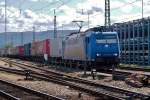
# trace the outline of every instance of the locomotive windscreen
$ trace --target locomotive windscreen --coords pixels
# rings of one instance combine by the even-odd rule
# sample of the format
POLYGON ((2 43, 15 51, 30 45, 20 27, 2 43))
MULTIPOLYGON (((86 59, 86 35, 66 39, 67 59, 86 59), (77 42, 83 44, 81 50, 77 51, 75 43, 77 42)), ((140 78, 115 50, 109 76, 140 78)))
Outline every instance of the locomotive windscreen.
POLYGON ((99 43, 110 43, 108 44, 113 43, 117 43, 117 35, 115 34, 101 34, 103 35, 98 35, 96 38, 96 42, 99 43))

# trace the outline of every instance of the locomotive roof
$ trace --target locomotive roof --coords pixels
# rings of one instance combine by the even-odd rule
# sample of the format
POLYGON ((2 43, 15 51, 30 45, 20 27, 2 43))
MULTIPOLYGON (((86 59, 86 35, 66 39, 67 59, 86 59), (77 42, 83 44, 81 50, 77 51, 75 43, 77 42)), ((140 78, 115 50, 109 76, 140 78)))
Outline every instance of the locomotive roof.
POLYGON ((117 34, 117 32, 110 32, 112 31, 108 32, 101 32, 89 31, 85 31, 87 32, 74 33, 68 36, 67 38, 71 39, 72 38, 76 38, 82 36, 87 36, 87 37, 94 33, 95 34, 104 34, 102 35, 107 34, 117 34))
POLYGON ((117 32, 102 32, 102 34, 117 34, 117 32))

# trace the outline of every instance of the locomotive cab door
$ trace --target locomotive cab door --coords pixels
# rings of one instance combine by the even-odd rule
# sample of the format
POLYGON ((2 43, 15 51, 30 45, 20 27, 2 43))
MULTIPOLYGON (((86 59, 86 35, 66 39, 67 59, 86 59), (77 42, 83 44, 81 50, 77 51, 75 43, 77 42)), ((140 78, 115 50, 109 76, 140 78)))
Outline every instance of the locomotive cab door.
POLYGON ((85 39, 86 43, 85 47, 86 45, 85 49, 86 47, 86 56, 87 60, 91 61, 92 60, 93 62, 94 58, 94 53, 93 55, 94 51, 95 48, 94 47, 93 39, 90 35, 90 37, 86 37, 85 39))
POLYGON ((89 51, 90 47, 89 49, 90 43, 90 38, 88 37, 85 38, 85 43, 86 55, 86 60, 90 60, 90 55, 89 57, 90 53, 90 49, 89 51))

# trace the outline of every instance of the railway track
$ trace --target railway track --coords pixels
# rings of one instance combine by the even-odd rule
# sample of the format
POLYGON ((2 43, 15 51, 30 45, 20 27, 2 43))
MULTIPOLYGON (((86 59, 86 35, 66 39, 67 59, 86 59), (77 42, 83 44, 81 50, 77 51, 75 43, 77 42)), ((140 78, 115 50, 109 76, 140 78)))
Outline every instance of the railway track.
POLYGON ((38 92, 40 91, 36 91, 32 89, 31 89, 18 85, 11 83, 7 81, 1 80, 0 78, 0 96, 7 99, 8 100, 64 100, 64 99, 54 96, 44 93, 38 92))
MULTIPOLYGON (((13 62, 16 66, 20 66, 22 68, 28 69, 32 70, 32 74, 30 74, 34 77, 39 78, 43 80, 49 81, 64 85, 77 90, 91 94, 95 96, 100 96, 105 98, 122 100, 123 99, 137 99, 144 100, 150 98, 150 96, 134 92, 129 91, 114 87, 112 87, 100 84, 94 83, 96 82, 89 81, 82 79, 66 75, 59 73, 53 72, 49 70, 44 70, 46 69, 39 68, 35 66, 24 64, 17 62, 13 62), (39 72, 37 71, 38 69, 39 71, 39 72)), ((8 71, 14 71, 16 73, 20 72, 21 73, 21 71, 16 71, 11 69, 11 70, 8 71)), ((24 74, 24 70, 22 73, 23 74, 24 74)))
MULTIPOLYGON (((130 75, 136 73, 140 73, 138 72, 137 72, 129 70, 116 69, 114 75, 115 79, 118 80, 125 80, 125 78, 126 78, 130 75)), ((150 78, 150 73, 144 72, 143 74, 141 70, 141 73, 148 77, 150 78)), ((112 70, 106 70, 108 71, 104 71, 104 73, 111 74, 112 74, 112 70)))
MULTIPOLYGON (((27 70, 28 68, 29 70, 29 66, 30 68, 32 65, 31 71, 33 67, 34 68, 40 71, 44 71, 42 72, 50 74, 51 72, 52 74, 53 75, 61 76, 70 77, 76 79, 76 77, 68 76, 70 75, 65 75, 60 73, 54 72, 50 70, 45 69, 35 66, 37 65, 29 64, 28 64, 16 62, 14 64, 18 66, 17 64, 25 65, 24 66, 24 67, 20 67, 22 66, 19 67, 26 69, 24 68, 26 66, 28 66, 27 70)), ((126 70, 116 69, 114 75, 116 80, 125 80, 125 78, 126 78, 130 75, 134 73, 133 71, 126 70)), ((100 73, 101 72, 109 74, 112 74, 112 70, 102 71, 101 69, 100 73)), ((149 77, 150 79, 150 74, 143 74, 149 77)))
POLYGON ((0 98, 3 99, 6 98, 10 100, 20 100, 20 99, 8 93, 1 90, 0 91, 0 95, 1 97, 0 98), (2 97, 3 97, 4 98, 2 98, 2 97))
POLYGON ((138 67, 133 67, 127 66, 129 67, 125 66, 127 67, 121 67, 120 65, 119 69, 131 70, 138 71, 150 72, 150 68, 146 68, 138 67))

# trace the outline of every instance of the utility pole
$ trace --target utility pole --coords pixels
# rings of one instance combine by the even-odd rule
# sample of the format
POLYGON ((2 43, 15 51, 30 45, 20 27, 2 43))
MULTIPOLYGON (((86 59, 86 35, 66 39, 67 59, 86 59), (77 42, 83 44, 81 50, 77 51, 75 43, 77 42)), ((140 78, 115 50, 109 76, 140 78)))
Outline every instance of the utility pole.
POLYGON ((21 18, 21 14, 22 10, 20 8, 19 10, 20 16, 21 18))
POLYGON ((35 42, 35 26, 33 26, 33 42, 35 42))
MULTIPOLYGON (((105 0, 105 23, 106 31, 107 31, 111 30, 109 29, 111 24, 110 19, 110 0, 105 0)), ((112 66, 112 79, 115 79, 115 67, 117 66, 113 65, 112 66)))
POLYGON ((23 39, 24 40, 23 36, 23 32, 21 32, 21 44, 23 47, 23 41, 24 43, 23 39))
POLYGON ((105 26, 107 30, 109 30, 110 24, 111 23, 110 20, 110 0, 105 0, 105 26))
POLYGON ((57 38, 57 28, 56 23, 57 25, 56 21, 56 17, 55 8, 54 11, 54 38, 57 38))
POLYGON ((84 14, 84 10, 82 8, 82 16, 84 14))
POLYGON ((142 18, 143 20, 144 10, 144 4, 143 0, 142 1, 142 18))
POLYGON ((13 34, 11 34, 11 44, 13 48, 13 34))
POLYGON ((64 29, 64 24, 62 24, 62 27, 61 32, 63 38, 64 36, 64 31, 63 33, 64 29))
MULTIPOLYGON (((19 33, 21 34, 21 44, 23 47, 23 41, 24 43, 23 38, 23 32, 19 33)), ((20 9, 19 8, 20 18, 21 16, 22 10, 20 9)))
POLYGON ((7 0, 5 0, 5 47, 7 44, 7 0))
POLYGON ((89 17, 89 11, 88 13, 88 30, 90 28, 90 24, 89 17))

